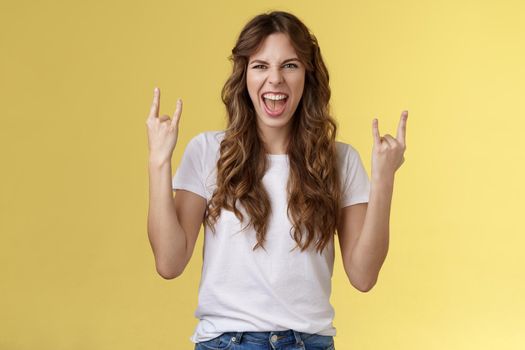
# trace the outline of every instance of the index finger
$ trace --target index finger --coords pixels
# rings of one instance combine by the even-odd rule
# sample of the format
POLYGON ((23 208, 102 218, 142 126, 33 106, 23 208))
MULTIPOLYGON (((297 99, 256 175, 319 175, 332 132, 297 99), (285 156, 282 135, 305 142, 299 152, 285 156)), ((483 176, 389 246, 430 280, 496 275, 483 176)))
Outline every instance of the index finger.
POLYGON ((396 139, 403 145, 405 145, 406 123, 406 122, 408 115, 408 111, 406 110, 402 112, 402 113, 398 127, 396 139))
POLYGON ((154 91, 154 95, 152 104, 149 115, 149 118, 154 118, 158 117, 159 112, 160 98, 160 89, 157 87, 155 87, 154 91))

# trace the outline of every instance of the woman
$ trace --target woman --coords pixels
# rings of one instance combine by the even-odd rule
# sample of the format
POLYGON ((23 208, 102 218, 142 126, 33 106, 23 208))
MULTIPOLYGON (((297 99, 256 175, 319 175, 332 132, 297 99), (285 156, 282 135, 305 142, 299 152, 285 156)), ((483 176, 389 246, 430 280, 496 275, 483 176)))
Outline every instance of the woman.
POLYGON ((374 285, 387 252, 388 240, 388 220, 395 172, 404 161, 406 112, 402 114, 397 138, 387 135, 380 138, 375 118, 373 124, 374 146, 372 160, 372 179, 370 183, 358 153, 352 146, 335 140, 337 127, 329 112, 329 75, 322 58, 316 38, 298 18, 289 13, 276 11, 254 17, 243 29, 232 52, 233 71, 223 88, 222 95, 228 114, 227 130, 202 132, 189 141, 171 183, 175 196, 170 195, 171 157, 177 141, 182 104, 180 98, 172 120, 166 115, 158 117, 160 91, 155 89, 153 104, 147 122, 150 153, 150 205, 148 219, 148 232, 159 274, 167 279, 179 276, 191 258, 201 223, 205 226, 202 274, 199 289, 199 302, 195 314, 200 320, 192 337, 196 349, 269 349, 271 344, 273 349, 333 349, 336 330, 332 324, 334 311, 329 301, 334 258, 334 235, 337 230, 345 270, 352 285, 361 291, 367 291, 374 285))

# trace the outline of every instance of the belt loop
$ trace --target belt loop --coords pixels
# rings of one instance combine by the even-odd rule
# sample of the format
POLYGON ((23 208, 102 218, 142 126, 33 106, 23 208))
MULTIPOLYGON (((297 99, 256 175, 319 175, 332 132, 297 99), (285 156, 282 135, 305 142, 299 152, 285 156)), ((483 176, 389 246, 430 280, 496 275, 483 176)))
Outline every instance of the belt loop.
POLYGON ((240 344, 242 337, 242 336, 244 332, 240 331, 242 332, 236 332, 233 342, 239 344, 240 344))
POLYGON ((293 330, 292 330, 297 344, 301 346, 303 345, 303 342, 300 334, 301 332, 293 330))

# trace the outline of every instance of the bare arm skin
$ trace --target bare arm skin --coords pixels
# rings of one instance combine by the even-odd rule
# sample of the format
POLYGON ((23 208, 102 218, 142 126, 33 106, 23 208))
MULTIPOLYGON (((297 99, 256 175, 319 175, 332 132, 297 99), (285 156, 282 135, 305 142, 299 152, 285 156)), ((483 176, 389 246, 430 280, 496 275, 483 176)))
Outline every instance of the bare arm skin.
POLYGON ((150 197, 148 217, 148 236, 155 258, 157 272, 165 279, 171 279, 180 276, 191 258, 204 216, 206 205, 206 199, 192 192, 183 190, 176 190, 174 197, 171 186, 171 165, 169 163, 158 165, 150 164, 150 197))
POLYGON ((148 138, 150 151, 149 160, 149 206, 147 224, 148 237, 155 259, 156 270, 164 279, 172 279, 180 276, 191 258, 206 208, 206 199, 192 192, 177 189, 173 197, 171 159, 178 137, 178 123, 182 109, 182 101, 179 100, 172 121, 166 114, 158 118, 158 113, 160 101, 160 89, 155 89, 153 103, 146 124, 148 128, 148 138))
POLYGON ((339 242, 345 271, 351 284, 361 292, 367 292, 373 288, 377 281, 379 273, 388 253, 389 239, 389 222, 393 185, 393 180, 388 183, 372 183, 369 203, 356 204, 343 208, 342 220, 338 232, 339 242))
POLYGON ((373 125, 374 143, 372 161, 372 178, 369 202, 349 206, 342 209, 342 219, 338 229, 338 235, 345 271, 352 285, 357 289, 363 292, 370 291, 377 282, 379 273, 388 253, 389 241, 389 224, 395 172, 404 163, 404 153, 406 149, 406 123, 409 111, 403 111, 399 123, 397 137, 395 138, 388 134, 381 137, 378 128, 378 120, 374 118, 373 125))

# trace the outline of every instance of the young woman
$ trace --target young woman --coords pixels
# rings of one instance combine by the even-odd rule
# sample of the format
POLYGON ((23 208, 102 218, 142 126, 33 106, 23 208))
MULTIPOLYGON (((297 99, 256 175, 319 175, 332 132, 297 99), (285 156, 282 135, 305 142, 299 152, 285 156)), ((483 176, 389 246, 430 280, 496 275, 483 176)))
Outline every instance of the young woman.
POLYGON ((289 13, 279 11, 255 16, 243 29, 232 52, 233 71, 221 92, 228 114, 226 130, 201 132, 189 141, 175 174, 171 179, 171 157, 177 141, 182 104, 180 99, 172 119, 166 115, 159 117, 160 90, 155 88, 153 104, 147 121, 150 156, 150 204, 148 218, 148 233, 154 254, 158 274, 168 279, 179 276, 191 258, 200 228, 204 224, 203 266, 195 315, 200 320, 191 339, 197 349, 333 349, 336 330, 333 326, 334 309, 329 302, 334 259, 334 235, 336 230, 346 273, 351 284, 360 291, 368 291, 375 283, 388 249, 388 222, 395 170, 402 164, 405 145, 406 110, 402 115, 397 137, 379 135, 376 118, 373 123, 372 179, 370 183, 358 152, 351 145, 336 141, 336 123, 329 113, 329 77, 316 38, 298 18, 289 13))

